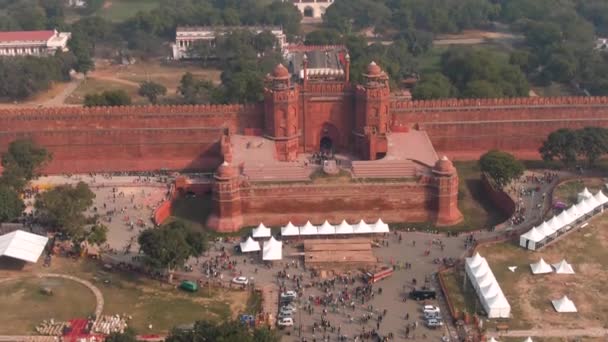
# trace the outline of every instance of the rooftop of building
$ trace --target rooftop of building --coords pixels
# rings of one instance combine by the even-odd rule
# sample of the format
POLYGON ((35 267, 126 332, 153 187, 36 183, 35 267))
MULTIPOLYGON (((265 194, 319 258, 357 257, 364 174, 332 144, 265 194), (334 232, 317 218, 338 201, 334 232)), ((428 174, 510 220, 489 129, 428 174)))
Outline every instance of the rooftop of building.
POLYGON ((338 46, 333 45, 329 46, 301 47, 297 46, 288 46, 286 55, 287 67, 292 75, 301 75, 302 73, 304 60, 306 57, 308 65, 307 68, 314 74, 314 69, 326 71, 319 74, 331 74, 331 69, 342 73, 345 62, 345 57, 347 53, 346 47, 337 45, 338 46))
POLYGON ((255 31, 259 30, 262 31, 266 30, 273 31, 282 31, 282 28, 279 26, 179 26, 176 28, 176 32, 228 32, 238 30, 251 30, 255 31))
POLYGON ((4 31, 0 32, 0 42, 6 42, 29 41, 47 41, 54 36, 57 32, 53 30, 41 30, 37 31, 4 31))

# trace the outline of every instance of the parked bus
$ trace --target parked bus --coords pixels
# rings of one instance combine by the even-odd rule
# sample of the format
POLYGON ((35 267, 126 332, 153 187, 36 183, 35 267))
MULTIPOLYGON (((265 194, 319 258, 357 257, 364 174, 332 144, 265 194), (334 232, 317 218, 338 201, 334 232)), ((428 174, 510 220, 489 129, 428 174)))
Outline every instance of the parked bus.
POLYGON ((379 281, 392 275, 394 271, 395 270, 391 267, 385 267, 380 270, 375 272, 369 272, 365 273, 365 280, 369 283, 375 283, 379 281))

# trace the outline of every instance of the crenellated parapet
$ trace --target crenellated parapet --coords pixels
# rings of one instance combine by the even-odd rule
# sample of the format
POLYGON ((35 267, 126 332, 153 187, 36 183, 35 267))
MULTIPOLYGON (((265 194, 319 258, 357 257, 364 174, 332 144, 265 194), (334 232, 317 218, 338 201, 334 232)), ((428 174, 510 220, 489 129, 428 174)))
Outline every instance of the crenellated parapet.
POLYGON ((604 96, 600 97, 593 97, 571 96, 569 97, 533 97, 511 98, 479 99, 446 99, 428 100, 406 101, 391 101, 391 109, 398 110, 402 109, 406 110, 411 109, 434 109, 432 108, 442 109, 476 107, 523 107, 556 106, 608 106, 608 97, 604 96))
POLYGON ((259 104, 240 104, 238 105, 158 105, 136 106, 88 107, 54 107, 32 108, 18 108, 0 109, 0 117, 5 118, 9 117, 36 116, 47 116, 51 117, 62 116, 97 116, 101 115, 106 116, 143 115, 158 114, 156 115, 179 114, 199 114, 203 115, 210 114, 253 114, 258 113, 264 108, 259 104))
POLYGON ((329 82, 325 81, 323 82, 309 82, 303 87, 303 91, 308 93, 323 94, 325 95, 330 94, 341 94, 348 93, 352 91, 352 87, 349 83, 341 82, 329 82))

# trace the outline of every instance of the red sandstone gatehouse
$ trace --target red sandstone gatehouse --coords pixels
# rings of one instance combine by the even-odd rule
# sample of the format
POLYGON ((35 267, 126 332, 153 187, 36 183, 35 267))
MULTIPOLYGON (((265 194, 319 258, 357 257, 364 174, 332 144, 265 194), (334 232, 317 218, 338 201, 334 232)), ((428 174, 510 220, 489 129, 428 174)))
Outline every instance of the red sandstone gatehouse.
POLYGON ((538 158, 537 149, 548 133, 563 127, 608 126, 608 97, 588 97, 492 99, 413 101, 391 97, 387 76, 378 65, 371 63, 366 70, 363 84, 353 85, 349 80, 349 60, 345 57, 341 64, 345 72, 307 78, 307 66, 303 66, 304 77, 295 83, 284 67, 279 66, 268 76, 264 102, 250 105, 140 106, 104 108, 24 108, 0 110, 0 152, 5 150, 10 142, 20 137, 30 137, 53 153, 53 160, 44 171, 48 173, 64 173, 172 169, 216 171, 213 183, 215 210, 208 223, 213 228, 226 231, 263 222, 269 225, 282 225, 290 220, 297 224, 310 220, 317 224, 327 219, 331 222, 383 219, 388 222, 429 221, 447 225, 457 223, 462 218, 457 208, 458 177, 448 158, 471 159, 492 148, 507 150, 519 156, 538 158), (322 146, 351 157, 342 165, 352 180, 345 182, 318 182, 310 180, 317 170, 302 161, 303 154, 319 151, 322 146))

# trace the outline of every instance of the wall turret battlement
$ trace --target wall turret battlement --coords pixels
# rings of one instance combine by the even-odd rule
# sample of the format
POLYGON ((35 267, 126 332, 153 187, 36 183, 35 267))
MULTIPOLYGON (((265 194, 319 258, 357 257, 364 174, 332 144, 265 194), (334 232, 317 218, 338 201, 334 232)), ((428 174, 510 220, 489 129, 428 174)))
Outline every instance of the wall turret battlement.
POLYGON ((608 106, 608 97, 593 97, 572 96, 568 97, 549 97, 504 98, 486 99, 450 99, 428 100, 406 101, 391 101, 391 109, 399 110, 402 109, 406 110, 411 109, 447 109, 457 107, 461 108, 468 107, 523 107, 552 106, 608 106))

